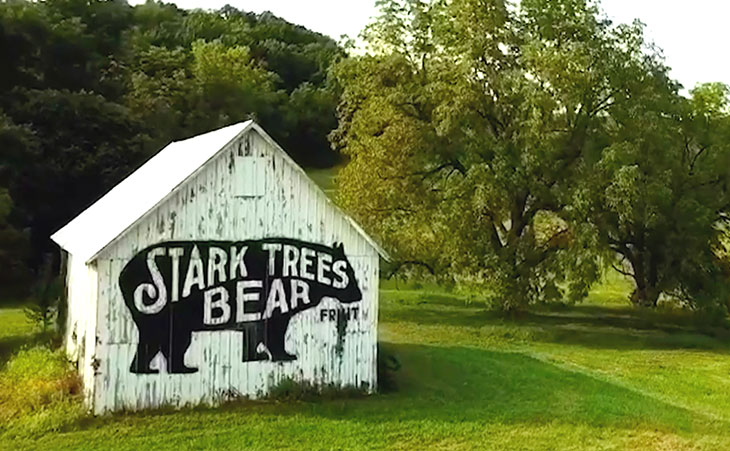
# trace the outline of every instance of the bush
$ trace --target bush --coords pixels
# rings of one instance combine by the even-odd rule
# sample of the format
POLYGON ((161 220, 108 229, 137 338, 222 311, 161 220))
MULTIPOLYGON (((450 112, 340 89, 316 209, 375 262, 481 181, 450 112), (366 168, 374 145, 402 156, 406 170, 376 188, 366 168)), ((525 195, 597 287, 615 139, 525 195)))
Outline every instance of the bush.
POLYGON ((33 436, 49 432, 62 430, 84 416, 84 409, 81 403, 81 382, 77 374, 66 360, 61 351, 53 351, 43 345, 22 350, 12 357, 4 370, 0 374, 0 435, 25 436, 33 436))

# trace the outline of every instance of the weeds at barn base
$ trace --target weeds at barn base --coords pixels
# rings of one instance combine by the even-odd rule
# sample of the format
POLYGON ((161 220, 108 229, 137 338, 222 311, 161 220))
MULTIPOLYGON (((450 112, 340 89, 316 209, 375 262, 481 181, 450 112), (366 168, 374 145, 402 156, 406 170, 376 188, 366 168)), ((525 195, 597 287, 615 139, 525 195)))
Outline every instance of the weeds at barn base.
POLYGON ((76 372, 67 361, 62 352, 43 345, 38 345, 22 349, 11 357, 4 369, 0 374, 0 435, 12 437, 31 437, 50 432, 63 431, 74 425, 86 415, 86 411, 81 402, 81 382, 76 372))
POLYGON ((349 385, 343 386, 339 386, 332 384, 315 384, 308 381, 298 381, 291 378, 285 378, 275 385, 263 399, 271 401, 283 402, 302 401, 309 402, 339 399, 349 399, 360 398, 368 395, 368 387, 364 386, 360 388, 349 385))

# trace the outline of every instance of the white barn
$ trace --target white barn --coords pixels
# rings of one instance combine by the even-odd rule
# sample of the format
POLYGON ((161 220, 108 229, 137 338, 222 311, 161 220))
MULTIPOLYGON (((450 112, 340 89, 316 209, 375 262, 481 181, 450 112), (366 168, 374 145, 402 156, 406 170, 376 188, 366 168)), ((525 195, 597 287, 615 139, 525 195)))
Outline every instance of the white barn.
POLYGON ((67 355, 76 362, 83 381, 85 400, 94 413, 166 406, 213 404, 239 396, 259 398, 285 378, 321 385, 353 386, 370 391, 376 388, 376 367, 379 259, 387 254, 349 217, 337 208, 304 172, 255 122, 247 121, 169 145, 51 237, 65 253, 68 312, 65 342, 67 355))

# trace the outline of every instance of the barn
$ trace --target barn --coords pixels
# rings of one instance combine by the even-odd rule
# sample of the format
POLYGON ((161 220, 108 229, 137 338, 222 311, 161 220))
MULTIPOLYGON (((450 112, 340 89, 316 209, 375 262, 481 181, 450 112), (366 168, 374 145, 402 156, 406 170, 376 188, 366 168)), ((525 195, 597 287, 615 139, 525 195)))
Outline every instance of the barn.
POLYGON ((382 248, 333 203, 273 139, 256 122, 248 121, 170 144, 51 237, 62 249, 68 307, 64 346, 70 359, 76 363, 82 378, 86 403, 94 413, 172 406, 215 404, 240 397, 260 398, 285 379, 323 386, 349 386, 371 391, 377 386, 376 371, 379 259, 388 257, 382 248))

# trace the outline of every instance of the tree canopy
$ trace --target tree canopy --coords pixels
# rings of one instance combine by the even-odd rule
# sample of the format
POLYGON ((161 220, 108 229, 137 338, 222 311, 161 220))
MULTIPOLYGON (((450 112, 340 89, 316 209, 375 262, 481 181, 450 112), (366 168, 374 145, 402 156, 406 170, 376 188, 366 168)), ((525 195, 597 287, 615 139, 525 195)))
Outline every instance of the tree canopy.
POLYGON ((330 38, 285 21, 269 13, 252 14, 228 6, 218 11, 182 10, 173 5, 152 1, 133 7, 122 0, 48 0, 37 2, 13 0, 0 4, 0 172, 0 260, 10 259, 20 272, 10 271, 16 286, 28 285, 18 274, 40 267, 43 253, 53 248, 47 237, 167 143, 254 117, 301 165, 327 168, 340 160, 326 138, 336 124, 337 90, 328 79, 329 65, 344 56, 344 51, 330 38), (30 240, 30 244, 17 238, 20 234, 30 240))
POLYGON ((656 306, 660 296, 670 297, 694 308, 707 309, 728 308, 728 291, 727 252, 724 244, 728 221, 730 174, 730 118, 727 107, 727 87, 717 84, 699 85, 692 90, 690 99, 664 99, 666 103, 653 108, 645 104, 630 110, 616 111, 610 129, 611 144, 606 147, 586 182, 586 210, 582 210, 599 236, 601 245, 619 255, 613 267, 634 279, 636 286, 630 300, 639 305, 656 306))
MULTIPOLYGON (((708 203, 711 192, 722 187, 728 166, 719 164, 728 154, 717 121, 724 121, 724 89, 717 85, 698 88, 690 101, 682 97, 657 52, 644 41, 642 24, 616 25, 604 18, 597 6, 584 0, 524 0, 514 7, 501 0, 459 0, 445 1, 390 0, 379 2, 383 13, 368 29, 369 54, 341 62, 335 72, 344 92, 338 111, 340 122, 332 140, 351 161, 339 177, 340 201, 384 241, 388 243, 401 264, 407 263, 476 290, 502 309, 520 309, 531 303, 583 298, 605 263, 626 264, 616 240, 640 252, 628 227, 656 219, 655 208, 666 208, 661 222, 674 229, 657 229, 650 249, 659 249, 661 241, 676 247, 662 272, 681 259, 683 267, 694 267, 702 261, 702 274, 709 273, 717 221, 722 218, 723 194, 708 203), (692 257, 683 258, 682 241, 689 228, 696 243, 692 257), (668 205, 666 186, 675 184, 679 210, 668 205), (714 148, 706 157, 705 145, 714 148)), ((644 289, 644 265, 631 265, 637 284, 635 299, 657 299, 644 289)), ((708 285, 688 281, 659 287, 659 293, 677 295, 676 289, 694 291, 689 298, 701 295, 691 284, 708 285)))
POLYGON ((648 307, 667 301, 722 317, 728 313, 730 278, 730 89, 722 83, 701 84, 685 94, 671 77, 658 49, 645 39, 642 23, 613 24, 594 1, 580 0, 379 0, 381 13, 363 33, 368 51, 350 58, 334 40, 266 13, 254 14, 227 6, 217 11, 185 10, 155 0, 133 7, 122 0, 16 0, 0 3, 0 198, 0 263, 6 267, 1 282, 22 288, 51 245, 47 237, 167 143, 250 118, 258 120, 302 165, 324 167, 346 161, 338 179, 338 201, 393 252, 395 271, 435 277, 467 289, 501 309, 518 311, 536 303, 580 300, 607 267, 634 280, 631 302, 648 307))

